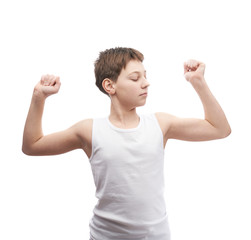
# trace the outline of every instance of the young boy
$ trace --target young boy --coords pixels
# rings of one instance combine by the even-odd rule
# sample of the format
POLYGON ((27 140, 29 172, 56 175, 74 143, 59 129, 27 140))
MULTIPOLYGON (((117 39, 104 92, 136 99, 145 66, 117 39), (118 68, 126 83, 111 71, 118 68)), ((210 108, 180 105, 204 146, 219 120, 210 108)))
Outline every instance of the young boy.
POLYGON ((205 119, 185 119, 176 117, 166 113, 157 113, 138 116, 135 108, 145 105, 149 84, 146 77, 146 71, 142 63, 144 57, 139 51, 129 48, 115 48, 101 52, 95 63, 96 84, 101 91, 110 97, 111 105, 109 117, 97 119, 88 119, 78 122, 67 130, 44 136, 42 130, 42 116, 46 97, 58 92, 60 87, 59 77, 48 75, 42 76, 41 80, 35 87, 24 130, 23 143, 23 153, 30 155, 50 155, 61 154, 76 149, 83 149, 90 161, 96 187, 96 195, 98 202, 94 209, 94 214, 90 224, 91 240, 124 240, 128 239, 139 240, 169 240, 170 236, 163 194, 164 179, 163 172, 164 149, 168 139, 177 139, 191 141, 201 141, 217 139, 226 137, 232 132, 222 109, 210 91, 204 78, 205 64, 194 60, 190 60, 184 64, 184 71, 185 79, 189 81, 199 96, 204 107, 205 119))

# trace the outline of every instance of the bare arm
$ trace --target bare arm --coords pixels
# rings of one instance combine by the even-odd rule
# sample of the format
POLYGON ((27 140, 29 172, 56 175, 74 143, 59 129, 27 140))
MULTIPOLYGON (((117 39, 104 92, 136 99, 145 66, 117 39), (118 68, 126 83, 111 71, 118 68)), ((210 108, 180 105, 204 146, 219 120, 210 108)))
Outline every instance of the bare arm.
POLYGON ((227 137, 231 132, 231 128, 221 107, 211 92, 204 78, 205 64, 194 60, 191 60, 184 64, 184 72, 186 80, 190 82, 200 98, 203 105, 205 115, 204 119, 180 118, 171 115, 166 113, 157 113, 156 115, 158 119, 164 135, 165 140, 173 138, 173 139, 177 139, 191 141, 203 141, 217 139, 227 137))
POLYGON ((24 129, 22 150, 25 154, 30 155, 52 155, 64 153, 76 149, 81 148, 85 150, 90 137, 89 130, 91 125, 91 121, 89 120, 82 121, 63 131, 44 136, 42 129, 42 117, 46 98, 49 96, 58 92, 60 87, 60 82, 59 78, 51 75, 45 75, 47 76, 42 76, 41 80, 36 86, 34 90, 30 107, 26 121, 24 129), (87 133, 83 135, 80 134, 83 132, 87 133))

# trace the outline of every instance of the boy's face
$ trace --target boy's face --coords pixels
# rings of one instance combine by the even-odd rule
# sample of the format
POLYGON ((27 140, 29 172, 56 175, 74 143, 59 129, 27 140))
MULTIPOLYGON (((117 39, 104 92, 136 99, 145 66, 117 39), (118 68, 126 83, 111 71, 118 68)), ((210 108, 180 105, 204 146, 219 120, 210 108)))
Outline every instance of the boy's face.
POLYGON ((115 95, 119 101, 121 105, 125 106, 126 107, 133 108, 144 105, 146 101, 148 88, 149 84, 146 78, 146 71, 142 63, 142 62, 135 60, 131 60, 126 66, 126 68, 122 70, 117 80, 114 84, 115 90, 115 95))

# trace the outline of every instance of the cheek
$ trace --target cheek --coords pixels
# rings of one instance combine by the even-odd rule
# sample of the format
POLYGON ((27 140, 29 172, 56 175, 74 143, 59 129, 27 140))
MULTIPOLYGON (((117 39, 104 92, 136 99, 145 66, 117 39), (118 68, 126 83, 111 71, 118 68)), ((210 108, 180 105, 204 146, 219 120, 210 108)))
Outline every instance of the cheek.
POLYGON ((128 95, 129 99, 134 100, 137 98, 138 98, 139 93, 138 88, 136 85, 136 84, 132 85, 127 89, 127 97, 128 95))
POLYGON ((136 83, 132 82, 132 83, 124 85, 121 89, 122 90, 121 93, 122 94, 126 96, 127 97, 129 96, 133 98, 134 96, 138 95, 138 87, 136 83))

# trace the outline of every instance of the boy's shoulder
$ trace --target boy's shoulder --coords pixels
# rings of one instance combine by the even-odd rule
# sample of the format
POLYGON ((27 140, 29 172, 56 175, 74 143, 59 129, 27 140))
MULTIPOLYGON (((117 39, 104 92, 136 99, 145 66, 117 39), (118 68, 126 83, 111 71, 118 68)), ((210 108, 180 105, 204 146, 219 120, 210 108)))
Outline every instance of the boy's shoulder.
POLYGON ((75 129, 75 133, 77 134, 78 138, 82 144, 82 149, 84 150, 88 157, 90 157, 92 148, 92 131, 93 119, 89 118, 90 119, 85 119, 80 121, 74 125, 75 129))
POLYGON ((75 124, 76 130, 76 131, 80 137, 84 138, 88 138, 91 137, 92 127, 93 123, 93 119, 91 118, 86 119, 82 120, 75 124))

